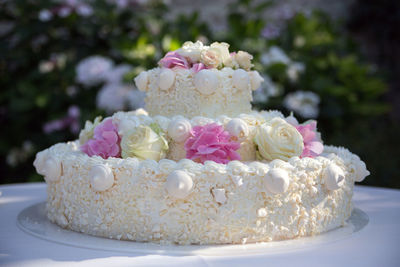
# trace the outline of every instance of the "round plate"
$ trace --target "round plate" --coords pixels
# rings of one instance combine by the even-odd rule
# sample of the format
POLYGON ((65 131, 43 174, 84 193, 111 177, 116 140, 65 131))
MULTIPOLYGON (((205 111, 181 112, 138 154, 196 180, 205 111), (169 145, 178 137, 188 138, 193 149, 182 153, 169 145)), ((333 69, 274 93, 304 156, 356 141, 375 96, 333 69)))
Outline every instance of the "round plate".
POLYGON ((37 204, 30 206, 21 211, 17 218, 17 225, 24 231, 37 237, 51 241, 72 246, 100 250, 123 252, 150 253, 155 254, 182 255, 200 255, 225 256, 232 255, 271 254, 282 253, 290 251, 304 249, 326 243, 337 241, 348 237, 364 228, 368 223, 369 219, 366 213, 359 209, 355 208, 352 213, 346 225, 319 235, 289 240, 238 245, 163 245, 130 241, 124 241, 92 236, 64 229, 49 221, 46 216, 45 205, 45 201, 37 204))

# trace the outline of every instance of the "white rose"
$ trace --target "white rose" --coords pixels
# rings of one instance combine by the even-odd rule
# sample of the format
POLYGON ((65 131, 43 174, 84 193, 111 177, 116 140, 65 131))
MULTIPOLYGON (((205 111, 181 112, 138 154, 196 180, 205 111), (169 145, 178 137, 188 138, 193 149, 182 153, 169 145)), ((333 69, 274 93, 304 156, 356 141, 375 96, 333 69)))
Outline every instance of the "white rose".
POLYGON ((287 161, 292 157, 301 155, 304 147, 303 140, 301 135, 294 126, 291 125, 281 118, 273 118, 273 119, 259 126, 255 138, 255 142, 258 147, 258 151, 260 156, 266 160, 270 160, 279 159, 287 161))
POLYGON ((93 123, 90 121, 86 121, 84 129, 82 129, 79 135, 79 141, 81 145, 85 144, 88 140, 92 139, 94 134, 94 128, 101 122, 102 118, 103 117, 100 116, 96 117, 93 123))
POLYGON ((237 63, 238 63, 240 67, 246 70, 250 70, 253 65, 251 62, 251 61, 253 58, 254 57, 250 54, 246 52, 242 51, 238 51, 235 56, 235 59, 237 63))
POLYGON ((200 56, 202 51, 205 50, 205 47, 201 41, 197 41, 196 43, 190 42, 192 41, 186 41, 181 48, 177 50, 177 53, 187 58, 189 58, 192 63, 195 63, 200 61, 200 56))
MULTIPOLYGON (((168 144, 165 138, 160 134, 159 134, 149 126, 140 126, 130 132, 125 134, 122 138, 121 143, 121 148, 122 152, 121 154, 123 158, 132 157, 136 157, 140 159, 152 159, 158 161, 166 156, 166 152, 168 149, 168 144)), ((159 129, 156 130, 159 131, 159 129)))

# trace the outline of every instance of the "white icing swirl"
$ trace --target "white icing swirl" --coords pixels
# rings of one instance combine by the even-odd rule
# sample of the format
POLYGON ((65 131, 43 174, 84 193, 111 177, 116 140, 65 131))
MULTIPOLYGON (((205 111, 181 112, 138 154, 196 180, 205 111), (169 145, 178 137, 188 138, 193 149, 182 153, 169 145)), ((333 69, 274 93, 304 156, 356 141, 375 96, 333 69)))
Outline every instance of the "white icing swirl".
POLYGON ((233 86, 240 90, 247 90, 250 83, 250 79, 248 74, 245 70, 241 69, 236 69, 238 70, 235 70, 232 78, 233 86))
POLYGON ((364 180, 366 176, 370 175, 370 173, 366 168, 366 164, 362 161, 360 160, 359 159, 355 165, 355 172, 356 170, 355 180, 356 182, 360 182, 364 180))
POLYGON ((94 190, 99 192, 104 191, 110 188, 111 188, 114 183, 114 175, 112 170, 108 165, 104 164, 95 164, 91 169, 89 173, 90 182, 94 190))
POLYGON ((264 180, 264 185, 268 191, 269 191, 275 194, 285 193, 289 186, 289 177, 288 172, 282 169, 276 168, 272 168, 274 169, 269 170, 267 174, 265 175, 264 180))
POLYGON ((190 122, 186 119, 182 118, 176 118, 171 121, 168 127, 168 135, 176 142, 180 143, 185 141, 190 135, 192 127, 190 122))
POLYGON ((147 91, 148 83, 149 80, 147 71, 142 71, 134 80, 137 88, 141 91, 147 91))
POLYGON ((48 151, 47 149, 45 150, 40 152, 36 154, 35 160, 34 160, 33 164, 35 167, 38 174, 45 175, 45 169, 44 167, 45 161, 48 155, 48 151))
POLYGON ((230 120, 226 126, 226 130, 232 135, 238 138, 239 141, 242 141, 246 139, 249 134, 249 128, 246 122, 239 118, 235 118, 231 120, 230 120))
POLYGON ((160 89, 165 91, 172 87, 175 81, 175 72, 170 69, 166 68, 163 68, 160 73, 159 79, 159 83, 158 84, 160 89))
POLYGON ((176 170, 167 176, 165 187, 169 195, 174 198, 183 199, 187 197, 191 191, 193 186, 193 182, 191 177, 185 172, 180 170, 176 170))
POLYGON ((195 75, 194 82, 196 89, 201 93, 205 95, 209 95, 215 92, 219 85, 219 81, 217 76, 214 72, 210 70, 204 69, 199 72, 195 75))
POLYGON ((261 84, 264 80, 257 71, 252 71, 248 74, 250 75, 251 85, 251 89, 254 91, 260 88, 261 84))
POLYGON ((60 177, 62 173, 62 169, 61 162, 56 158, 52 156, 48 157, 44 157, 47 155, 42 155, 38 160, 37 167, 38 173, 43 174, 46 181, 47 182, 53 181, 52 182, 59 180, 60 177))
POLYGON ((328 190, 336 190, 338 189, 344 184, 345 180, 345 175, 343 171, 340 167, 333 163, 330 163, 326 168, 323 175, 325 182, 325 184, 328 190))

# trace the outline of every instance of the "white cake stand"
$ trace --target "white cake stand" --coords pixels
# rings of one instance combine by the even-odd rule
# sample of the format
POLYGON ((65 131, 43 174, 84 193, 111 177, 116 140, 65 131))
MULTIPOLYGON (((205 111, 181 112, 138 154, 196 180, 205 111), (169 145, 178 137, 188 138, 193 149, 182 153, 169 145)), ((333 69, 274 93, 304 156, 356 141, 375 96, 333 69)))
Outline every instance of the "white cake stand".
POLYGON ((364 228, 368 224, 369 218, 362 210, 355 208, 345 226, 330 231, 319 235, 291 240, 247 244, 231 245, 162 245, 150 243, 117 240, 98 237, 88 235, 64 229, 53 223, 48 220, 45 213, 45 203, 41 202, 30 206, 22 210, 17 217, 17 225, 24 231, 39 238, 58 243, 76 247, 107 251, 145 253, 175 255, 191 255, 214 256, 239 255, 270 254, 284 253, 289 251, 303 249, 309 247, 318 246, 322 244, 334 242, 348 237, 364 228))

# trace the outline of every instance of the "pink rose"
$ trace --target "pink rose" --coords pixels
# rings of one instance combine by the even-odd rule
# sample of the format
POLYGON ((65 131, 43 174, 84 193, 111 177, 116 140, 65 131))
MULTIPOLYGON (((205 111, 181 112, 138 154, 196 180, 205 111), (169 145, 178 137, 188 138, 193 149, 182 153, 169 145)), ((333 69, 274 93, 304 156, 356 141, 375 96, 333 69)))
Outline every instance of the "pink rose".
POLYGON ((207 69, 207 66, 202 63, 196 63, 192 66, 191 70, 192 70, 196 73, 197 73, 202 70, 205 69, 207 69))
POLYGON ((172 68, 177 67, 187 69, 191 68, 190 67, 190 65, 186 59, 175 51, 171 51, 173 52, 168 52, 159 62, 160 65, 166 68, 172 68))
POLYGON ((313 120, 306 124, 300 125, 294 125, 297 130, 299 131, 303 138, 304 146, 304 148, 301 157, 309 157, 313 158, 319 155, 323 152, 323 145, 320 139, 319 134, 317 134, 316 127, 317 122, 313 120))
POLYGON ((111 118, 105 120, 97 126, 94 130, 94 134, 92 139, 88 140, 85 144, 81 146, 81 150, 85 153, 90 156, 98 155, 105 159, 109 157, 120 157, 121 152, 120 145, 121 140, 118 134, 118 129, 113 124, 111 118))
POLYGON ((240 155, 236 151, 240 148, 240 143, 231 141, 231 137, 229 133, 222 128, 224 127, 214 123, 201 126, 197 126, 193 127, 191 134, 192 136, 187 139, 184 145, 186 152, 186 157, 194 161, 198 162, 203 163, 208 160, 214 161, 218 163, 226 164, 232 160, 240 160, 240 155))

